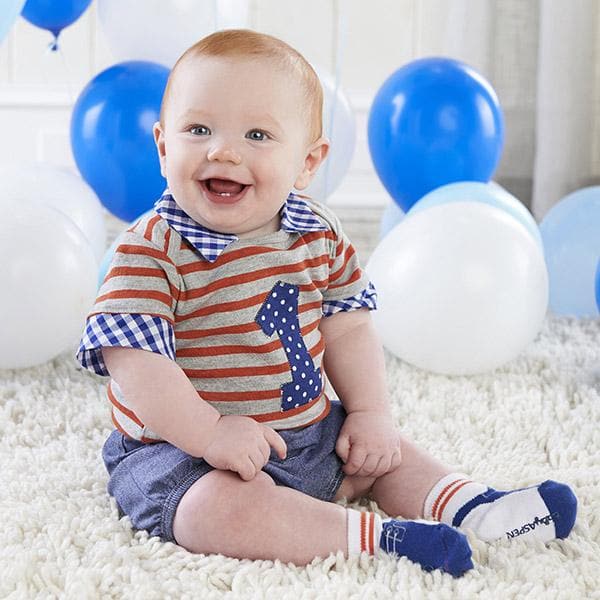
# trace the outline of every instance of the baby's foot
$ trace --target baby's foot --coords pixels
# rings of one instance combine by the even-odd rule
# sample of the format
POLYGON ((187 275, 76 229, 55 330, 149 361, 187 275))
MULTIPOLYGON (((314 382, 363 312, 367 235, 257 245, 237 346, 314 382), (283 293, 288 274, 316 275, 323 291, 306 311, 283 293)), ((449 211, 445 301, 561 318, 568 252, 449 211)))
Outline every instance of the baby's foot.
POLYGON ((444 524, 430 524, 411 521, 400 521, 392 519, 383 521, 379 547, 388 553, 406 557, 410 560, 419 564, 425 570, 439 569, 457 577, 473 567, 471 559, 471 550, 465 535, 444 524))
POLYGON ((554 481, 548 480, 536 486, 510 491, 499 491, 469 480, 463 476, 452 474, 441 480, 430 493, 426 502, 426 516, 455 526, 472 529, 482 540, 491 541, 502 538, 509 539, 534 539, 546 542, 556 538, 566 538, 574 526, 577 510, 577 499, 569 486, 554 481))

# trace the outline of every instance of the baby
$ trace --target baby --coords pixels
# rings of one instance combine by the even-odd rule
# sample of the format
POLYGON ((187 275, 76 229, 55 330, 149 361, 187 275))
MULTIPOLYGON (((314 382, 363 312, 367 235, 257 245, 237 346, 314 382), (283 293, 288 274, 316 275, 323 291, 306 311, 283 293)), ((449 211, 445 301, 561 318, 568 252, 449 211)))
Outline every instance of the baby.
POLYGON ((124 234, 87 323, 77 358, 83 366, 110 378, 108 393, 115 428, 104 445, 103 457, 110 476, 108 490, 134 527, 198 553, 217 553, 240 558, 281 560, 301 565, 339 550, 349 555, 385 552, 458 576, 473 567, 468 540, 456 527, 469 528, 482 539, 527 538, 546 541, 567 536, 574 525, 577 500, 568 486, 552 481, 513 491, 497 491, 445 466, 399 433, 392 419, 386 387, 383 352, 371 323, 370 310, 376 309, 376 295, 336 217, 327 207, 292 192, 307 188, 330 148, 322 133, 322 89, 314 71, 299 53, 277 38, 247 30, 227 30, 210 35, 187 50, 172 70, 154 132, 161 168, 169 187, 153 209, 124 234), (374 513, 347 509, 334 501, 370 495, 387 515, 438 522, 385 519, 374 513), (328 379, 339 400, 325 393, 328 379))

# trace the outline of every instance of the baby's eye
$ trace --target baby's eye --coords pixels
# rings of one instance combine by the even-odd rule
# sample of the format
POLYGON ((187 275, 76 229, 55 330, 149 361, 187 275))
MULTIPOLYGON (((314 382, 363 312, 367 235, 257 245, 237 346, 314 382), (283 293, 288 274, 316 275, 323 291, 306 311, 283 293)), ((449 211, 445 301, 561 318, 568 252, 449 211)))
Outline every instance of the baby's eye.
POLYGON ((210 129, 207 127, 203 125, 195 125, 190 127, 188 131, 194 135, 204 136, 205 135, 210 135, 211 133, 210 129))
POLYGON ((250 139, 254 141, 263 141, 267 139, 269 137, 267 133, 263 131, 258 129, 253 129, 255 130, 251 130, 246 134, 246 138, 250 139))

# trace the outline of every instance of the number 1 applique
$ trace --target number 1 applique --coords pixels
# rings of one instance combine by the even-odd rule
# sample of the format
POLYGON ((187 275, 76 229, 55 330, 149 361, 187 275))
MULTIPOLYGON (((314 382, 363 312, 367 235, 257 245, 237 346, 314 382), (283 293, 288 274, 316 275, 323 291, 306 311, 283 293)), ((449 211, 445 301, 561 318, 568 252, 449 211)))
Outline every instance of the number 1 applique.
POLYGON ((322 388, 321 369, 316 369, 301 334, 298 316, 298 306, 299 290, 297 286, 278 281, 274 286, 256 316, 256 321, 267 337, 277 334, 285 350, 292 374, 292 381, 281 385, 282 396, 281 405, 283 411, 291 410, 307 403, 321 393, 322 388))

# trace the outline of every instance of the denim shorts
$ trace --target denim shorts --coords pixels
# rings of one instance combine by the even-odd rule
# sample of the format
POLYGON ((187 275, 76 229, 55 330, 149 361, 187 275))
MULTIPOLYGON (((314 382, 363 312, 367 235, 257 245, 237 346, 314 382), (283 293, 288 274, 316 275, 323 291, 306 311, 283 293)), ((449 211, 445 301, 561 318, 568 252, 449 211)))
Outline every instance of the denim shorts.
MULTIPOLYGON (((164 541, 174 541, 173 522, 178 504, 183 496, 195 482, 214 468, 202 459, 193 457, 167 442, 143 443, 132 439, 115 430, 111 434, 103 447, 103 458, 109 474, 108 492, 115 498, 121 516, 128 515, 135 529, 145 530, 152 536, 158 536, 164 541)), ((307 427, 278 431, 287 444, 287 457, 282 461, 272 448, 270 460, 262 469, 279 485, 290 487, 324 501, 332 501, 343 480, 342 462, 335 452, 335 444, 347 413, 339 401, 332 401, 330 411, 326 418, 307 427)))

